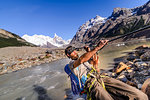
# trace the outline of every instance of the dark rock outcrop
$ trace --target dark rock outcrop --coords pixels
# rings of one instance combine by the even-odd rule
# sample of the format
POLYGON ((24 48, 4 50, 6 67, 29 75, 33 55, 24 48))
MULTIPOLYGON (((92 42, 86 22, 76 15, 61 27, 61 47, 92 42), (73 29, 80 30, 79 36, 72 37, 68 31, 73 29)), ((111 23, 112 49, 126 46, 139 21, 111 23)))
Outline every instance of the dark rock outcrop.
POLYGON ((150 13, 150 2, 149 0, 146 4, 138 8, 137 15, 146 14, 150 13))

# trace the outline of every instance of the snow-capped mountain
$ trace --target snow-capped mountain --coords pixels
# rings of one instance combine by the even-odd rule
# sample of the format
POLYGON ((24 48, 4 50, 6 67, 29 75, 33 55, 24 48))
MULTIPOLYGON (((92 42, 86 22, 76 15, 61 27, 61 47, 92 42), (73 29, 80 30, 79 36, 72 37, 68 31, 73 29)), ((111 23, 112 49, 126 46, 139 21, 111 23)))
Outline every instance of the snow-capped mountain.
MULTIPOLYGON (((134 8, 119 8, 121 7, 114 8, 114 9, 111 15, 106 19, 99 16, 95 16, 97 17, 91 19, 79 27, 79 28, 75 35, 71 41, 70 45, 78 46, 87 45, 94 45, 98 43, 100 39, 105 39, 114 38, 117 36, 129 33, 137 30, 146 26, 150 25, 150 0, 147 3, 141 6, 134 8)), ((115 41, 119 42, 123 42, 135 39, 145 38, 149 38, 148 32, 141 32, 140 36, 138 32, 132 36, 131 35, 123 38, 119 40, 119 39, 115 41), (137 34, 138 33, 138 35, 134 35, 137 34)))
POLYGON ((56 34, 55 32, 54 38, 48 37, 50 36, 38 35, 36 34, 32 36, 30 36, 26 34, 22 36, 22 38, 29 42, 42 47, 61 47, 70 43, 71 39, 70 39, 66 41, 64 40, 60 37, 56 35, 56 34))
POLYGON ((86 30, 92 27, 96 24, 105 23, 106 19, 107 18, 104 18, 98 15, 95 15, 97 16, 87 21, 86 23, 81 26, 80 27, 78 30, 79 31, 84 29, 85 30, 86 30))

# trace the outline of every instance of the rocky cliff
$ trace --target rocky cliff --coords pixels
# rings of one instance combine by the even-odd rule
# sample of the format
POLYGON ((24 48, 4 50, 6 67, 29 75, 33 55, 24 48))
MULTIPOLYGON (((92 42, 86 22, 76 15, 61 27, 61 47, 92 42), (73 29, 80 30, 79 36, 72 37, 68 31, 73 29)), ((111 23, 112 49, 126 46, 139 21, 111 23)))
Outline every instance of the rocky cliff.
MULTIPOLYGON (((71 42, 72 45, 81 46, 79 45, 87 44, 91 44, 95 43, 99 40, 103 38, 108 39, 131 32, 143 27, 150 25, 150 1, 147 2, 147 3, 142 6, 130 9, 126 8, 114 8, 114 9, 111 15, 107 18, 101 18, 100 16, 96 16, 95 18, 88 21, 79 28, 76 34, 73 38, 71 42)), ((144 34, 149 34, 150 31, 146 31, 148 32, 144 34)), ((122 39, 121 41, 125 41, 125 39, 122 39)), ((126 38, 132 38, 129 36, 126 38)), ((142 34, 140 35, 145 35, 143 34, 142 34)), ((148 36, 147 38, 150 36, 146 35, 148 36)))
POLYGON ((15 34, 2 29, 0 29, 0 48, 4 47, 13 46, 36 46, 26 41, 19 36, 15 34))

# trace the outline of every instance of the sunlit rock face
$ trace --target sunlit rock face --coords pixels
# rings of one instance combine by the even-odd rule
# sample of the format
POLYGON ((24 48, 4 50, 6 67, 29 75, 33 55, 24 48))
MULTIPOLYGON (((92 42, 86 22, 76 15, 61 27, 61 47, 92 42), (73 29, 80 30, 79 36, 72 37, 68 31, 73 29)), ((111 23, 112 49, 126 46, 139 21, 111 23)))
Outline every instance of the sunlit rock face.
MULTIPOLYGON (((77 46, 85 44, 92 44, 96 43, 101 39, 103 38, 108 39, 121 35, 134 31, 140 28, 144 27, 148 25, 150 25, 150 1, 145 4, 139 7, 133 8, 132 9, 126 8, 114 8, 114 9, 111 15, 107 18, 103 18, 97 15, 96 17, 91 19, 79 27, 79 28, 76 33, 71 42, 72 45, 76 45, 77 46)), ((148 33, 146 32, 147 33, 142 33, 139 35, 135 35, 137 36, 132 39, 139 37, 137 38, 145 36, 144 38, 149 38, 150 36, 146 34, 148 33)), ((130 37, 124 37, 126 38, 119 41, 126 41, 133 37, 128 36, 130 37)))

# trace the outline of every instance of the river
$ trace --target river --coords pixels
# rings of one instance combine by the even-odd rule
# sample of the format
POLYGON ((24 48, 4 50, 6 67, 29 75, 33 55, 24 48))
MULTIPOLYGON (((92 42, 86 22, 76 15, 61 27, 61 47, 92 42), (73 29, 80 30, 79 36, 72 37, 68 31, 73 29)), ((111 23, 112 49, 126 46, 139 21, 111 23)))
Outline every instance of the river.
MULTIPOLYGON (((68 79, 67 80, 67 76, 64 71, 64 67, 69 61, 69 59, 62 59, 46 64, 44 64, 26 69, 21 70, 7 74, 1 75, 0 78, 0 100, 64 100, 66 94, 70 93, 69 89, 70 87, 70 83, 68 79)), ((150 42, 148 41, 143 40, 141 41, 140 39, 140 44, 138 40, 138 42, 133 42, 135 43, 130 42, 113 44, 106 46, 103 50, 99 51, 100 58, 100 68, 104 69, 111 68, 112 68, 114 63, 116 62, 115 59, 125 55, 130 51, 134 51, 132 50, 136 48, 135 47, 145 44, 150 46, 150 42)))
POLYGON ((6 74, 0 76, 0 100, 64 100, 64 95, 65 95, 68 88, 69 88, 68 81, 66 78, 67 77, 64 71, 64 68, 65 64, 69 62, 69 59, 63 59, 61 60, 55 61, 48 64, 44 64, 30 68, 17 71, 12 73, 6 74))

